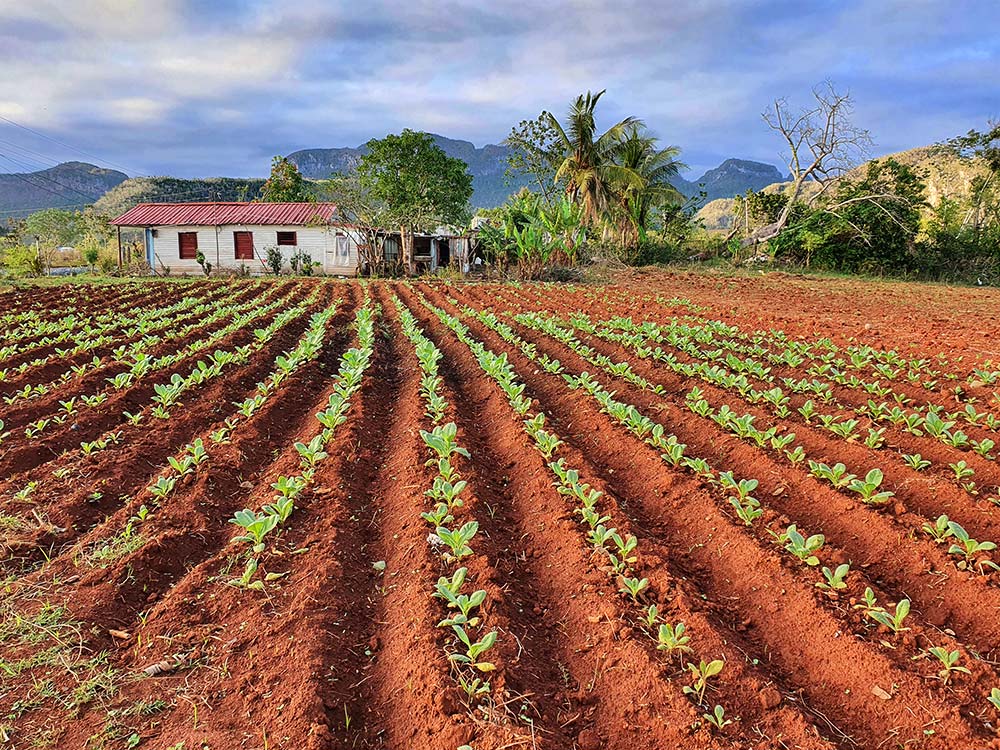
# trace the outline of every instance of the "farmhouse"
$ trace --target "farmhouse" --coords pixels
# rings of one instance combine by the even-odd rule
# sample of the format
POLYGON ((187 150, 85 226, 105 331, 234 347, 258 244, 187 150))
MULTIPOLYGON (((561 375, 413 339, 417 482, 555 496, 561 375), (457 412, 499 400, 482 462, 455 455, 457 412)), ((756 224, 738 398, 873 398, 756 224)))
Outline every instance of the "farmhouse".
MULTIPOLYGON (((281 255, 285 272, 312 262, 318 274, 353 276, 366 267, 389 268, 399 262, 402 243, 398 232, 367 229, 336 221, 337 207, 331 203, 279 203, 210 202, 206 203, 142 203, 113 220, 112 224, 121 229, 142 229, 146 261, 154 274, 201 274, 200 254, 213 268, 259 274, 269 272, 268 257, 278 251, 281 255)), ((469 238, 448 235, 444 229, 435 234, 417 234, 412 237, 413 253, 406 264, 408 272, 431 271, 450 264, 463 271, 469 271, 469 238)))

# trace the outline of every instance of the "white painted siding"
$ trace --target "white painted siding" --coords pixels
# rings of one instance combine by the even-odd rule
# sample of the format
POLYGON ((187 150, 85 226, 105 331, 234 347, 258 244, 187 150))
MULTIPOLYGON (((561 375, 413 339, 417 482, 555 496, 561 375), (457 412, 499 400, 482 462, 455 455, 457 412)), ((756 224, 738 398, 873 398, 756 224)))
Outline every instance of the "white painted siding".
POLYGON ((195 259, 180 259, 178 233, 194 231, 198 236, 198 248, 214 268, 236 270, 244 263, 252 274, 267 274, 266 257, 268 248, 277 247, 277 232, 296 232, 297 246, 280 246, 285 262, 284 271, 290 272, 289 258, 298 250, 308 253, 313 261, 321 263, 318 272, 334 275, 354 275, 358 259, 356 243, 348 237, 346 247, 338 248, 338 236, 346 238, 347 234, 335 227, 229 225, 220 227, 204 226, 155 227, 156 235, 153 240, 157 273, 162 273, 165 265, 173 275, 189 274, 200 275, 203 271, 195 259), (234 232, 247 231, 252 232, 255 257, 253 261, 237 260, 235 256, 235 241, 234 232))

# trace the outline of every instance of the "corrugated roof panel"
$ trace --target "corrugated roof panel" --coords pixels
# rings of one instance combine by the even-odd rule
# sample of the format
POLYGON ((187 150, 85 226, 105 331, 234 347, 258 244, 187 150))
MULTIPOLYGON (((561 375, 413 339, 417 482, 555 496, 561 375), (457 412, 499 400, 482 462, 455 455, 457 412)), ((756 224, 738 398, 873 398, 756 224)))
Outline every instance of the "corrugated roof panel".
POLYGON ((212 202, 208 203, 141 203, 111 222, 115 225, 137 227, 166 226, 274 225, 306 225, 313 221, 332 221, 336 214, 336 205, 332 203, 258 203, 236 202, 212 202))

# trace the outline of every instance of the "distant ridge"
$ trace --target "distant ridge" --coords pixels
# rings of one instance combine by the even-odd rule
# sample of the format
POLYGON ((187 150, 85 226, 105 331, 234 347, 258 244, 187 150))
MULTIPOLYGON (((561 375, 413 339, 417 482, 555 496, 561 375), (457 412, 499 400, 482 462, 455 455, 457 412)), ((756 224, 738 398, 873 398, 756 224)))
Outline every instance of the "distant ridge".
MULTIPOLYGON (((79 209, 90 203, 102 214, 119 215, 141 202, 179 202, 251 200, 258 197, 264 177, 183 179, 166 176, 129 178, 126 174, 80 162, 68 162, 46 170, 23 174, 0 174, 0 225, 5 218, 23 216, 43 208, 60 207, 79 209)), ((432 135, 435 141, 445 152, 466 162, 473 177, 473 207, 488 208, 500 205, 513 193, 531 183, 527 177, 506 178, 508 150, 506 146, 493 144, 477 147, 470 142, 432 135)), ((693 181, 678 176, 673 183, 685 197, 696 197, 703 185, 707 201, 734 196, 752 188, 756 190, 784 179, 775 166, 742 159, 729 159, 693 181)), ((309 180, 326 180, 334 173, 350 171, 365 153, 365 146, 350 148, 320 148, 295 151, 287 156, 309 180)))
POLYGON ((98 199, 108 191, 129 178, 125 173, 100 167, 87 163, 73 161, 35 172, 0 174, 0 221, 9 217, 23 217, 39 209, 68 207, 80 208, 98 199))

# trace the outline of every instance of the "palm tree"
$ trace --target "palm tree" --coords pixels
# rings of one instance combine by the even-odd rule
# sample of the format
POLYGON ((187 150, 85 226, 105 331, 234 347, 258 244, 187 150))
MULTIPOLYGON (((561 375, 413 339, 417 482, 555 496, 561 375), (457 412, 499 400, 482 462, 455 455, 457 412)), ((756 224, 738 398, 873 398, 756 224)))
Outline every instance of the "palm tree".
POLYGON ((598 224, 613 201, 613 186, 631 185, 637 188, 641 186, 635 173, 618 164, 618 155, 629 129, 641 127, 642 122, 633 117, 627 117, 598 136, 593 112, 604 91, 595 94, 589 92, 576 98, 570 108, 565 128, 550 112, 544 112, 543 117, 556 133, 556 143, 551 158, 556 167, 555 182, 565 181, 567 197, 581 205, 583 221, 589 225, 598 224))
POLYGON ((645 132, 637 124, 627 128, 617 154, 621 174, 627 175, 627 179, 612 188, 617 200, 615 218, 622 247, 633 247, 643 238, 650 223, 652 210, 668 204, 683 202, 684 198, 671 182, 686 165, 678 160, 680 149, 674 146, 659 149, 656 139, 645 132))

